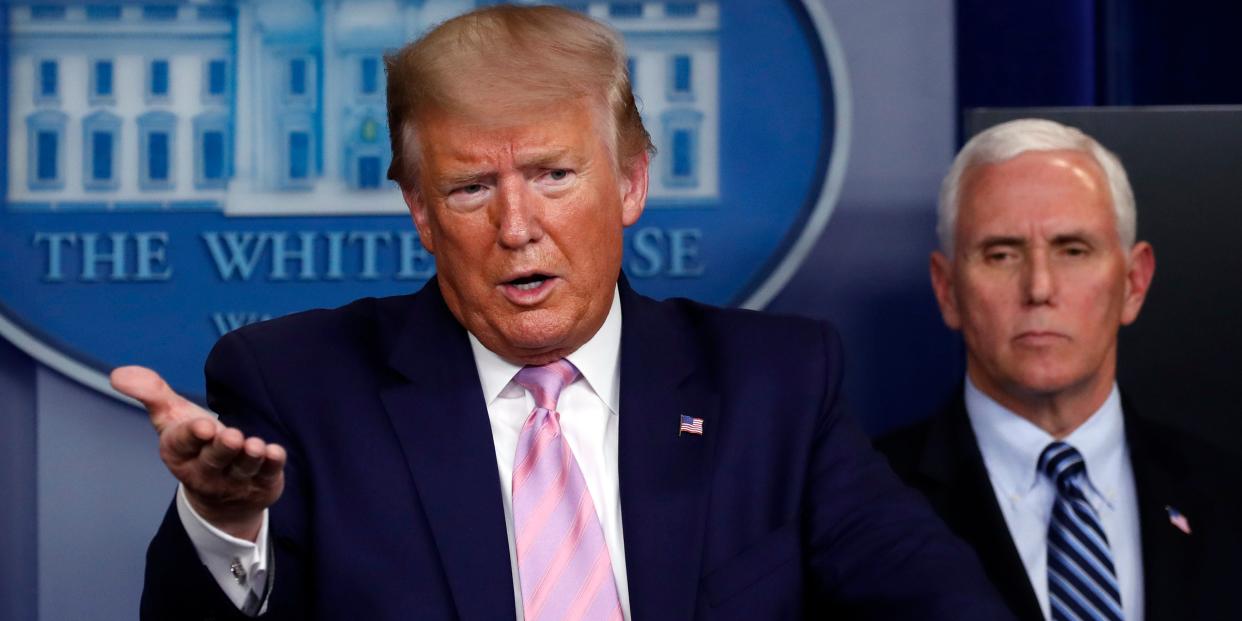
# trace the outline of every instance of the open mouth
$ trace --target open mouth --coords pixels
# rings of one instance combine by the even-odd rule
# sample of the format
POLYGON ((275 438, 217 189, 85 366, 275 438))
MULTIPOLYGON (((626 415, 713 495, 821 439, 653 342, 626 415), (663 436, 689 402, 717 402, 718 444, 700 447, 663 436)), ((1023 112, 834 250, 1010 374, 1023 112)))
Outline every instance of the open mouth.
POLYGON ((522 291, 530 291, 537 288, 551 277, 547 275, 537 273, 511 280, 506 283, 522 291))

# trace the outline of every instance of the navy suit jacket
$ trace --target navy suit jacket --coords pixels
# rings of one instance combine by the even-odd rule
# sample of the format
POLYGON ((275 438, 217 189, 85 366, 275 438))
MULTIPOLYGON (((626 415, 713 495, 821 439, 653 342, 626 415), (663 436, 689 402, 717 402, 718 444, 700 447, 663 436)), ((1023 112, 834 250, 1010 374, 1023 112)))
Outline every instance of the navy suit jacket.
MULTIPOLYGON (((1144 581, 1145 619, 1149 621, 1210 621, 1242 618, 1242 599, 1237 591, 1242 583, 1242 480, 1236 460, 1179 431, 1137 415, 1133 404, 1123 399, 1126 435, 1137 493, 1144 581), (1191 534, 1185 534, 1170 523, 1167 507, 1176 507, 1190 522, 1191 534)), ((910 485, 922 491, 951 528, 976 549, 989 576, 1014 614, 1022 621, 1043 621, 1044 616, 998 504, 960 393, 938 416, 878 439, 876 446, 888 456, 897 473, 910 485)))
MULTIPOLYGON (((844 410, 840 396, 841 346, 827 323, 712 308, 684 300, 658 302, 635 294, 622 279, 621 397, 619 419, 619 481, 631 612, 635 620, 852 618, 869 619, 1005 619, 1006 613, 968 548, 953 537, 918 496, 902 486, 844 410), (681 414, 704 419, 703 436, 677 433, 681 414)), ((359 300, 340 309, 311 311, 237 330, 221 339, 206 363, 209 404, 227 423, 288 447, 287 487, 269 515, 276 562, 267 618, 394 619, 514 619, 513 586, 492 433, 467 334, 447 309, 435 280, 414 296, 359 300)), ((149 549, 141 614, 150 619, 237 618, 237 612, 199 562, 173 508, 149 549)))

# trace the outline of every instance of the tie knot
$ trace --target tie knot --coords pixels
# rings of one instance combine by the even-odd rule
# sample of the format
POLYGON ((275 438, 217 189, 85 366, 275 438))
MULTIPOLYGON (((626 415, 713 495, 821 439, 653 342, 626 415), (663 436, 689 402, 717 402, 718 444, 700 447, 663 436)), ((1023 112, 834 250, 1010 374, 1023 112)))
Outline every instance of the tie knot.
POLYGON ((1042 453, 1039 459, 1039 470, 1051 479, 1058 489, 1064 493, 1071 487, 1075 486, 1075 479, 1086 472, 1085 463, 1079 451, 1067 443, 1057 441, 1049 444, 1042 453))
POLYGON ((566 359, 560 359, 545 365, 524 367, 514 376, 514 381, 532 393, 537 407, 555 411, 559 395, 564 387, 569 385, 580 375, 576 367, 566 359))

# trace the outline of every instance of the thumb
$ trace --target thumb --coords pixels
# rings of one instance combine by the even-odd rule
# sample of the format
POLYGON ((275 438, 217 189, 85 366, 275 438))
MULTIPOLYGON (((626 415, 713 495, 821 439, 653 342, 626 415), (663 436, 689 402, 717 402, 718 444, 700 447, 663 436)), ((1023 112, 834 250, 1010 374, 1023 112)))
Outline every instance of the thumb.
POLYGON ((112 371, 110 378, 112 387, 121 393, 137 400, 147 409, 152 422, 158 431, 170 423, 180 419, 199 408, 176 393, 160 375, 151 369, 139 366, 122 366, 112 371))

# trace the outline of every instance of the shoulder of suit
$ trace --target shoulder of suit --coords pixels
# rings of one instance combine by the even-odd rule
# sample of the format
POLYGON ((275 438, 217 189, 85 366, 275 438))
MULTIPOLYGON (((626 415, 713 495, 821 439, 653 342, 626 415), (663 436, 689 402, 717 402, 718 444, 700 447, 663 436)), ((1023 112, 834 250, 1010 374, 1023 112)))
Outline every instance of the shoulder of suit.
POLYGON ((840 337, 830 321, 793 315, 743 309, 718 307, 683 298, 671 298, 654 304, 683 321, 687 330, 711 333, 713 338, 739 344, 747 344, 760 347, 766 345, 787 348, 791 343, 818 344, 828 341, 831 347, 840 347, 840 337))
POLYGON ((1143 452, 1150 455, 1158 455, 1165 460, 1176 460, 1178 466, 1184 469, 1187 475, 1200 478, 1225 479, 1242 486, 1242 457, 1187 430, 1139 414, 1127 413, 1127 425, 1132 426, 1131 441, 1144 443, 1143 452))
POLYGON ((222 349, 237 342, 244 342, 249 349, 260 351, 281 351, 285 356, 312 355, 318 350, 338 350, 344 343, 359 347, 379 346, 381 325, 400 325, 402 313, 411 307, 414 295, 380 298, 362 298, 336 308, 306 310, 241 327, 224 335, 215 348, 222 349))
POLYGON ((897 473, 904 479, 909 480, 916 470, 919 460, 925 449, 930 431, 937 416, 933 416, 909 425, 884 433, 873 440, 874 447, 888 458, 890 464, 897 473))

